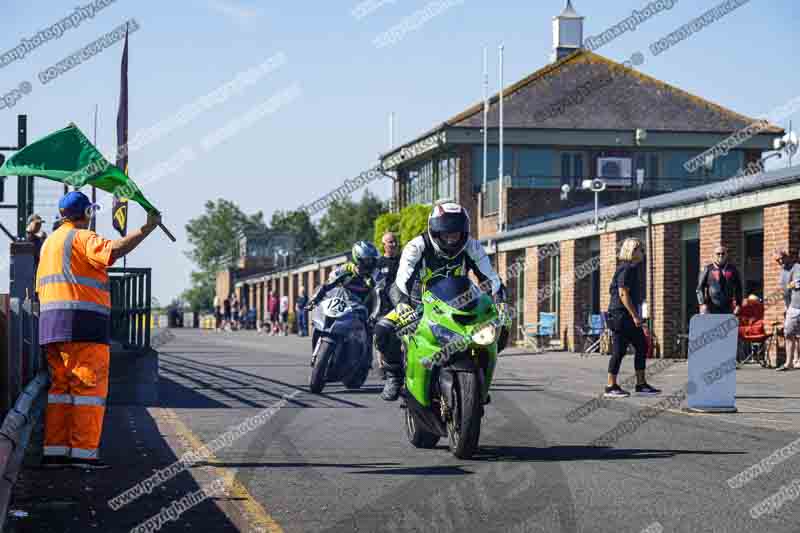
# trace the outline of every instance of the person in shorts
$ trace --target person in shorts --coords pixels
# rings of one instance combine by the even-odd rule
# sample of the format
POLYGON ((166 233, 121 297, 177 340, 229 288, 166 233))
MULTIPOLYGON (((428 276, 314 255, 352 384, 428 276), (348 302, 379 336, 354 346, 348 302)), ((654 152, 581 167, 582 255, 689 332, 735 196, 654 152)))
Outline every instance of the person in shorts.
POLYGON ((786 361, 783 366, 779 367, 777 371, 783 371, 800 368, 800 264, 795 263, 791 268, 786 277, 782 276, 781 281, 786 281, 785 289, 786 293, 786 297, 784 302, 786 311, 784 325, 784 334, 786 341, 786 361))
POLYGON ((289 300, 287 295, 283 295, 280 300, 280 320, 282 333, 284 336, 288 336, 288 329, 289 327, 288 322, 289 300))

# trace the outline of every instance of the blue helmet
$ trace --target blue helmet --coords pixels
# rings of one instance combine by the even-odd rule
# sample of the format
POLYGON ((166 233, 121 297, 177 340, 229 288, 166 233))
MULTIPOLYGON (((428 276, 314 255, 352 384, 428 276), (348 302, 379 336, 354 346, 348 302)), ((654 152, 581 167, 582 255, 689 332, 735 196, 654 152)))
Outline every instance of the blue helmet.
POLYGON ((359 273, 363 275, 371 274, 377 266, 379 255, 377 248, 371 243, 366 241, 358 241, 353 246, 351 252, 353 262, 357 265, 359 273))

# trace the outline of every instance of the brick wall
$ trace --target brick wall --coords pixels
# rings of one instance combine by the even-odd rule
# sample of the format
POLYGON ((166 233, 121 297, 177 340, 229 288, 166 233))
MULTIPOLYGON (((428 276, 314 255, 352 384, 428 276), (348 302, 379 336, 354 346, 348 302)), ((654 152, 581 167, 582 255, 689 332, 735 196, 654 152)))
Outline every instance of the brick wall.
POLYGON ((600 275, 600 307, 601 311, 606 311, 610 303, 610 295, 608 289, 610 285, 617 267, 618 247, 622 242, 615 231, 608 233, 604 233, 600 235, 600 256, 601 260, 600 275))
POLYGON ((742 238, 742 233, 740 227, 740 219, 738 211, 701 218, 699 226, 700 238, 700 260, 701 266, 712 262, 714 258, 713 253, 715 248, 720 245, 726 246, 728 250, 728 259, 738 267, 741 267, 741 260, 740 249, 742 238))
POLYGON ((591 254, 588 240, 570 240, 561 242, 560 249, 560 278, 561 282, 559 315, 560 335, 564 349, 571 351, 578 350, 579 335, 576 331, 576 327, 584 325, 585 320, 591 308, 591 277, 588 270, 591 254))
POLYGON ((525 294, 524 323, 532 323, 537 321, 539 312, 538 296, 538 292, 541 287, 539 274, 541 261, 539 260, 538 253, 539 247, 530 247, 525 250, 525 262, 526 266, 525 275, 525 294))
MULTIPOLYGON (((796 201, 765 208, 763 213, 764 231, 764 298, 774 303, 766 305, 765 314, 765 321, 768 326, 773 322, 783 322, 784 316, 784 307, 779 281, 781 267, 773 261, 773 253, 779 249, 786 249, 795 259, 800 248, 800 233, 797 229, 800 225, 800 202, 796 201)), ((776 353, 781 356, 785 356, 785 347, 782 339, 777 345, 778 351, 774 351, 777 344, 773 344, 771 356, 775 357, 776 353)))
MULTIPOLYGON (((652 244, 649 253, 648 261, 652 261, 652 268, 648 276, 648 282, 652 279, 652 291, 654 303, 651 307, 653 320, 653 333, 658 341, 657 354, 662 357, 670 357, 676 355, 677 347, 675 340, 681 331, 681 306, 682 300, 680 282, 682 278, 681 267, 681 225, 677 223, 653 226, 652 231, 652 244)), ((693 282, 694 276, 688 276, 689 283, 693 282)), ((650 285, 648 287, 648 296, 651 292, 650 285)))
POLYGON ((472 178, 472 153, 471 148, 467 146, 460 150, 458 153, 460 164, 458 181, 456 185, 456 201, 465 208, 470 215, 471 228, 470 229, 472 235, 479 235, 479 226, 480 212, 478 209, 477 196, 473 191, 472 178))

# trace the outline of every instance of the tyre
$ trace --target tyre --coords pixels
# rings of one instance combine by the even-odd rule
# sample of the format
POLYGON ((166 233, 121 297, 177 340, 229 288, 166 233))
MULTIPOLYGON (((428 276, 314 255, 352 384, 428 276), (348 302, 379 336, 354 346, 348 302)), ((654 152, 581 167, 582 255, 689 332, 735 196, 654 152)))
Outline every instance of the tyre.
POLYGON ((434 448, 438 442, 440 438, 438 435, 429 432, 419 427, 415 416, 411 409, 407 408, 405 410, 405 429, 408 440, 414 447, 427 449, 434 448))
POLYGON ((457 372, 454 382, 456 405, 452 406, 452 411, 447 424, 448 436, 450 449, 454 456, 460 459, 470 459, 477 450, 479 441, 482 412, 480 384, 477 374, 473 372, 457 372))
POLYGON ((343 380, 343 384, 349 389, 358 389, 363 385, 367 378, 369 373, 369 367, 362 367, 357 370, 350 376, 343 380))
POLYGON ((335 345, 331 344, 328 340, 321 339, 318 353, 315 365, 312 370, 309 386, 311 392, 317 394, 321 393, 325 384, 328 367, 335 351, 335 345))

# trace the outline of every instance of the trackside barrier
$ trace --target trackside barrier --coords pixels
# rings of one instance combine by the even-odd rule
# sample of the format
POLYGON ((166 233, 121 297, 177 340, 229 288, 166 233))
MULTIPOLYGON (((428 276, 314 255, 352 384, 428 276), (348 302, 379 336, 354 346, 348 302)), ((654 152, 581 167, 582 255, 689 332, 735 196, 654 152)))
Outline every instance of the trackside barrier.
POLYGON ((108 273, 111 292, 111 338, 126 348, 150 348, 151 322, 151 268, 108 268, 108 273))
POLYGON ((690 320, 688 374, 689 385, 687 398, 689 410, 701 412, 736 412, 735 400, 736 388, 736 362, 738 335, 738 319, 733 314, 698 314, 690 320))

